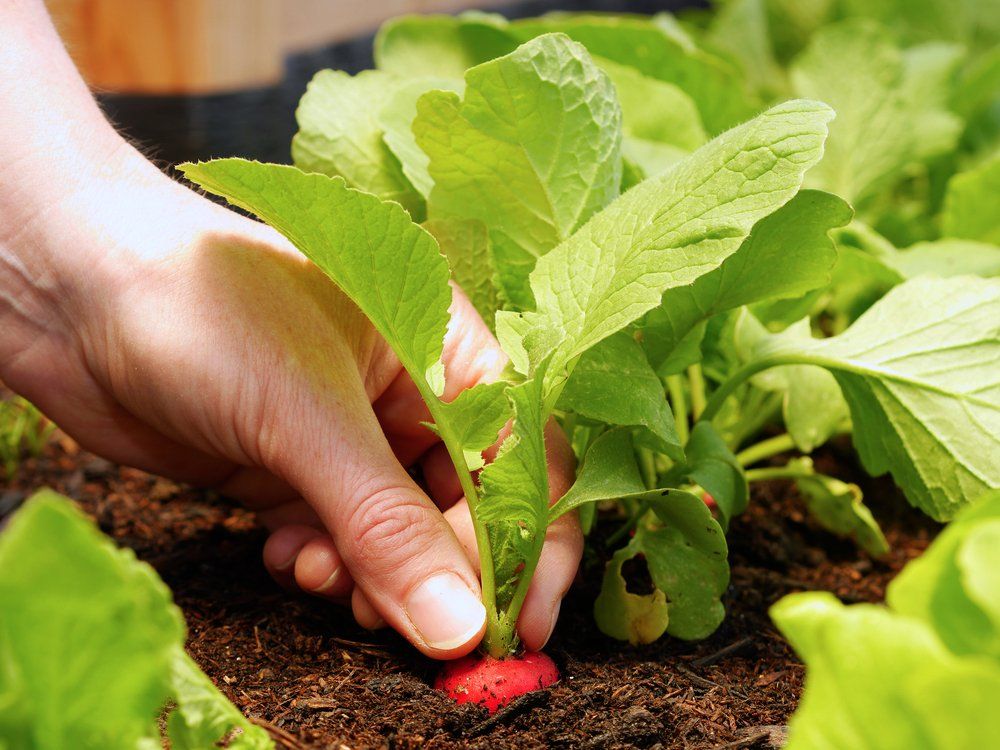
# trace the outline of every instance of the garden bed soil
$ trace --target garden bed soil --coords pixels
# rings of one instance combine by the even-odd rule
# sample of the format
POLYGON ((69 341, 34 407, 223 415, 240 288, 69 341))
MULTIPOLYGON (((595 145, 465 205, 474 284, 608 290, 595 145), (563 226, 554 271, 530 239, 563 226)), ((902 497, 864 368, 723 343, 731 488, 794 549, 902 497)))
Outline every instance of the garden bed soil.
POLYGON ((868 479, 857 467, 847 446, 838 446, 817 456, 817 468, 859 482, 893 549, 885 560, 877 561, 810 524, 792 488, 783 483, 755 485, 750 510, 733 524, 729 535, 732 582, 725 598, 728 618, 711 638, 696 644, 666 638, 646 647, 632 647, 607 639, 595 628, 590 610, 600 582, 600 560, 591 554, 564 607, 548 652, 562 669, 563 680, 551 689, 527 695, 490 719, 480 707, 455 705, 428 686, 435 667, 391 632, 369 633, 356 626, 347 612, 313 598, 288 594, 271 582, 259 559, 265 535, 249 513, 208 492, 192 490, 88 455, 66 437, 56 436, 42 457, 25 461, 17 478, 0 486, 0 514, 6 514, 34 489, 48 485, 76 499, 107 533, 154 566, 171 588, 189 623, 188 648, 195 660, 242 711, 270 731, 279 748, 656 748, 777 748, 802 690, 803 667, 767 618, 767 607, 788 592, 812 589, 830 589, 846 602, 882 601, 887 583, 905 563, 925 550, 937 527, 907 507, 889 481, 868 479))

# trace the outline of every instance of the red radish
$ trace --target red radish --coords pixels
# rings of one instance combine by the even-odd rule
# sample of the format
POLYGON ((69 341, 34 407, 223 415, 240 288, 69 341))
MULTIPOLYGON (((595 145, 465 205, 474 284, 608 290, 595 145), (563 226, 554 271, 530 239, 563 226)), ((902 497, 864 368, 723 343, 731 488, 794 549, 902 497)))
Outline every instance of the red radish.
POLYGON ((706 506, 713 510, 718 506, 712 495, 705 490, 702 494, 702 499, 706 506))
POLYGON ((475 703, 486 708, 491 714, 521 695, 550 686, 559 679, 559 672, 552 660, 546 655, 539 652, 526 652, 519 656, 509 656, 501 659, 473 654, 445 664, 435 680, 434 688, 445 691, 456 703, 475 703))

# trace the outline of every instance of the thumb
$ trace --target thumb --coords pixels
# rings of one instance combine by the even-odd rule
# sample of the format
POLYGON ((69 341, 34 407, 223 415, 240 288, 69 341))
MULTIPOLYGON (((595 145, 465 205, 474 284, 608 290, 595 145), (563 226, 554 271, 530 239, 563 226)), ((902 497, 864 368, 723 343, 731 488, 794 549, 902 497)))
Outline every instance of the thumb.
POLYGON ((480 642, 487 624, 478 578, 453 531, 433 502, 423 493, 396 459, 370 407, 363 415, 327 423, 349 427, 349 434, 343 427, 328 441, 295 483, 328 529, 339 553, 356 584, 379 615, 429 657, 441 659, 456 658, 470 652, 480 642))

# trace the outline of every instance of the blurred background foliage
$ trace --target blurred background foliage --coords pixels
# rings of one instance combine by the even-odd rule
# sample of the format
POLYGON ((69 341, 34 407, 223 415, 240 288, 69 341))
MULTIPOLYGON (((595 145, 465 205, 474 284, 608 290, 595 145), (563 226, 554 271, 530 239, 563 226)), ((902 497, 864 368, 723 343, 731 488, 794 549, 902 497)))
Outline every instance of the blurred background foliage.
POLYGON ((529 17, 557 10, 646 14, 707 7, 707 3, 688 0, 141 0, 46 0, 68 48, 111 119, 150 156, 166 164, 224 156, 240 156, 275 162, 290 162, 288 144, 295 132, 294 111, 309 79, 320 69, 329 68, 355 73, 373 67, 372 44, 377 27, 388 18, 408 13, 460 12, 466 9, 500 13, 509 18, 529 17))

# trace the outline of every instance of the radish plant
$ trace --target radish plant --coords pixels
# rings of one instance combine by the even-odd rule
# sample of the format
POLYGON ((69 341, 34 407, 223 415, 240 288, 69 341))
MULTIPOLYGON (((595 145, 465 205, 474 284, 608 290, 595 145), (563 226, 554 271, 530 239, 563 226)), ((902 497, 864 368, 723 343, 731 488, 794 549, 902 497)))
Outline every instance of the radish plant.
POLYGON ((895 110, 868 115, 842 95, 838 113, 818 98, 838 98, 829 46, 892 47, 875 32, 817 40, 773 105, 760 111, 761 92, 748 96, 733 64, 698 47, 663 19, 563 16, 509 23, 491 16, 406 18, 385 26, 375 48, 379 69, 352 76, 328 70, 317 74, 299 105, 293 167, 225 158, 179 167, 188 179, 276 227, 354 301, 396 353, 421 393, 462 484, 475 528, 488 622, 482 650, 495 659, 517 652, 516 623, 540 554, 547 525, 566 513, 578 512, 589 529, 596 505, 615 500, 624 514, 594 613, 604 632, 638 644, 667 633, 686 639, 705 637, 721 623, 728 570, 724 529, 748 504, 748 479, 795 479, 819 520, 878 554, 886 543, 853 486, 817 473, 803 457, 783 467, 743 468, 795 447, 806 454, 838 433, 851 433, 862 460, 873 474, 891 473, 914 505, 943 520, 999 481, 1000 283, 975 276, 944 278, 940 258, 923 252, 935 274, 920 273, 910 252, 871 250, 886 240, 864 221, 887 181, 898 177, 912 154, 884 153, 860 166, 848 144, 873 116, 895 123, 918 115, 940 126, 940 138, 919 147, 934 155, 954 137, 936 100, 919 102, 901 81, 880 79, 895 110), (441 351, 452 295, 450 280, 458 283, 492 328, 510 361, 504 381, 476 386, 446 403, 441 351), (543 428, 555 418, 581 461, 574 485, 550 507, 543 428), (644 597, 628 591, 620 569, 642 554, 656 590, 644 597), (509 422, 510 430, 491 464, 482 457, 509 422), (759 441, 761 430, 777 419, 788 433, 759 441), (883 269, 871 274, 846 267, 844 257, 883 269), (814 339, 810 316, 836 336, 814 339), (867 283, 892 280, 873 296, 867 283))
POLYGON ((827 591, 788 595, 771 608, 771 616, 807 664, 804 698, 789 724, 789 750, 821 746, 835 748, 931 747, 938 748, 994 747, 1000 742, 1000 727, 980 718, 991 710, 995 689, 1000 688, 1000 624, 996 605, 1000 597, 1000 568, 995 564, 1000 536, 1000 493, 992 492, 961 511, 921 558, 910 563, 888 586, 885 605, 863 604, 845 606, 827 591))
POLYGON ((109 748, 155 748, 168 744, 176 750, 201 750, 223 744, 234 750, 268 750, 274 746, 266 732, 245 719, 184 651, 185 625, 180 611, 173 603, 168 588, 148 564, 138 561, 131 550, 118 549, 64 497, 44 489, 27 500, 0 535, 0 736, 6 748, 105 750, 109 748))
MULTIPOLYGON (((440 358, 451 298, 449 265, 432 233, 415 223, 401 205, 349 187, 343 178, 231 159, 181 167, 188 178, 261 217, 287 236, 355 301, 398 355, 429 407, 434 429, 448 448, 468 499, 479 547, 483 593, 489 616, 484 648, 492 656, 504 656, 516 648, 515 625, 540 553, 547 524, 582 505, 625 494, 642 496, 647 488, 631 486, 624 457, 635 427, 656 452, 680 464, 685 456, 663 398, 647 398, 652 407, 644 413, 632 403, 632 388, 661 390, 629 326, 656 307, 667 290, 688 286, 738 250, 756 224, 796 196, 806 170, 819 160, 831 112, 824 104, 801 100, 780 105, 702 147, 668 174, 647 180, 615 199, 621 172, 620 110, 610 80, 591 60, 583 47, 562 35, 545 35, 467 73, 464 97, 434 89, 418 99, 413 131, 430 153, 429 172, 435 180, 430 199, 430 224, 487 221, 489 211, 503 212, 493 249, 502 294, 533 302, 532 309, 499 311, 494 320, 498 337, 511 362, 511 381, 473 387, 448 404, 440 399, 444 383, 440 358), (596 444, 595 456, 612 449, 612 473, 588 471, 588 460, 577 484, 550 510, 543 430, 564 399, 583 401, 591 372, 618 361, 635 369, 618 369, 619 387, 606 395, 602 420, 623 426, 596 444), (528 119, 553 110, 550 127, 565 127, 565 137, 554 138, 538 123, 502 122, 495 112, 523 113, 528 119), (496 459, 473 478, 482 465, 481 452, 495 442, 500 429, 513 418, 513 426, 496 459), (484 197, 468 211, 433 209, 440 184, 446 207, 470 194, 484 197), (584 379, 567 390, 579 363, 584 379), (545 214, 525 202, 534 195, 545 214), (533 177, 534 184, 519 184, 518 177, 533 177), (503 252, 516 261, 502 267, 503 252), (504 169, 521 172, 504 180, 504 169)), ((672 489, 646 497, 669 518, 675 507, 698 514, 724 556, 722 534, 699 498, 672 489)), ((590 417, 586 403, 575 412, 590 417)))

